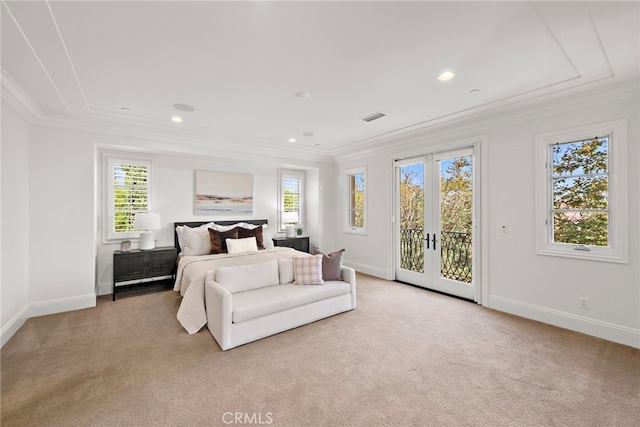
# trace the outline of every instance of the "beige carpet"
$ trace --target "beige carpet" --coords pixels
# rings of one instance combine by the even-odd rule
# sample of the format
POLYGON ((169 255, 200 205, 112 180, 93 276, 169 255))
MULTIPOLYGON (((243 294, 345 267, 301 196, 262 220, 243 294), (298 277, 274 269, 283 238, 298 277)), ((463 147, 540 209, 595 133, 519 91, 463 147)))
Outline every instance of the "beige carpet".
POLYGON ((212 425, 343 426, 407 425, 446 426, 640 426, 640 350, 482 308, 477 305, 405 285, 358 274, 358 309, 222 353, 206 328, 190 337, 174 319, 180 299, 172 290, 119 297, 117 303, 101 297, 96 308, 30 319, 1 350, 1 426, 196 426, 212 425))

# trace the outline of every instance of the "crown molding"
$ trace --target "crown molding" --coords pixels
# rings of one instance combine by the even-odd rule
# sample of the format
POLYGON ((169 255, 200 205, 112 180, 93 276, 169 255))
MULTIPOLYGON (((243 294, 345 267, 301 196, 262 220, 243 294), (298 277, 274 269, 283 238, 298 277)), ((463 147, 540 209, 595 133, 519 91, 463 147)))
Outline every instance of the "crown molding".
POLYGON ((170 123, 160 123, 144 118, 129 119, 112 117, 104 114, 97 114, 89 112, 70 115, 51 115, 41 116, 35 124, 42 127, 63 129, 83 132, 94 133, 113 138, 124 138, 145 141, 148 148, 167 152, 174 151, 186 154, 191 152, 219 157, 244 158, 254 156, 322 163, 334 163, 333 159, 327 150, 296 146, 292 145, 287 146, 267 140, 257 138, 234 136, 192 126, 175 125, 170 123))
POLYGON ((365 156, 395 153, 412 149, 417 146, 424 146, 426 134, 431 139, 454 139, 472 134, 485 133, 492 128, 509 126, 524 122, 567 113, 575 110, 629 101, 640 98, 640 80, 633 80, 613 85, 607 79, 573 90, 567 90, 493 108, 455 114, 421 123, 351 144, 343 148, 333 150, 332 154, 335 162, 340 163, 365 156))
POLYGON ((42 114, 41 110, 31 98, 14 80, 6 71, 4 68, 0 68, 0 87, 2 104, 6 105, 10 109, 23 119, 23 120, 29 124, 34 124, 42 114))

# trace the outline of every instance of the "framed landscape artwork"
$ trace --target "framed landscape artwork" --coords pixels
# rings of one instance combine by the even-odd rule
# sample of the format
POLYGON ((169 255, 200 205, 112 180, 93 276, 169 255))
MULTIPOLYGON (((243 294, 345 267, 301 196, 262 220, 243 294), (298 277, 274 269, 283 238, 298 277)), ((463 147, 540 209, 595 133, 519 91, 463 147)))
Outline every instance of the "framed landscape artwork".
POLYGON ((195 170, 195 215, 227 215, 236 214, 249 215, 253 213, 253 176, 249 174, 243 174, 209 171, 201 171, 195 170))

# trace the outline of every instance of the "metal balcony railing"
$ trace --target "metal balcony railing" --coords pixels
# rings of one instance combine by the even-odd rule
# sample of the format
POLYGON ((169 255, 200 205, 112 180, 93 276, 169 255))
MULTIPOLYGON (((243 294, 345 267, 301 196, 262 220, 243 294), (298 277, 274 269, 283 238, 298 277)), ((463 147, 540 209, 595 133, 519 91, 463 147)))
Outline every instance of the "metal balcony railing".
POLYGON ((400 230, 401 235, 400 242, 400 265, 402 269, 422 273, 424 272, 424 230, 421 228, 406 228, 400 230))
MULTIPOLYGON (((441 256, 441 277, 466 283, 471 283, 472 279, 472 233, 446 231, 441 231, 440 236, 439 248, 441 256)), ((421 273, 424 272, 424 230, 420 228, 407 228, 400 230, 401 234, 400 245, 400 264, 402 269, 421 273)))
POLYGON ((441 250, 441 276, 449 279, 471 284, 472 278, 472 234, 464 232, 441 231, 441 240, 440 244, 441 250))

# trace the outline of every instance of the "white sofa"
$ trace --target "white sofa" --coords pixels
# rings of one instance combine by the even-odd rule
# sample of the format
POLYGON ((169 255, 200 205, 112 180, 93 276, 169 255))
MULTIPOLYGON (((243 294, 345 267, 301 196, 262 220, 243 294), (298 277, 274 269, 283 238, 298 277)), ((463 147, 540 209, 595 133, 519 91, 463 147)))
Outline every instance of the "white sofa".
POLYGON ((321 285, 298 285, 292 283, 294 276, 292 258, 267 261, 255 264, 221 267, 207 273, 205 284, 205 299, 208 329, 223 351, 290 329, 356 308, 356 281, 355 270, 348 267, 342 267, 342 281, 326 281, 321 285))

